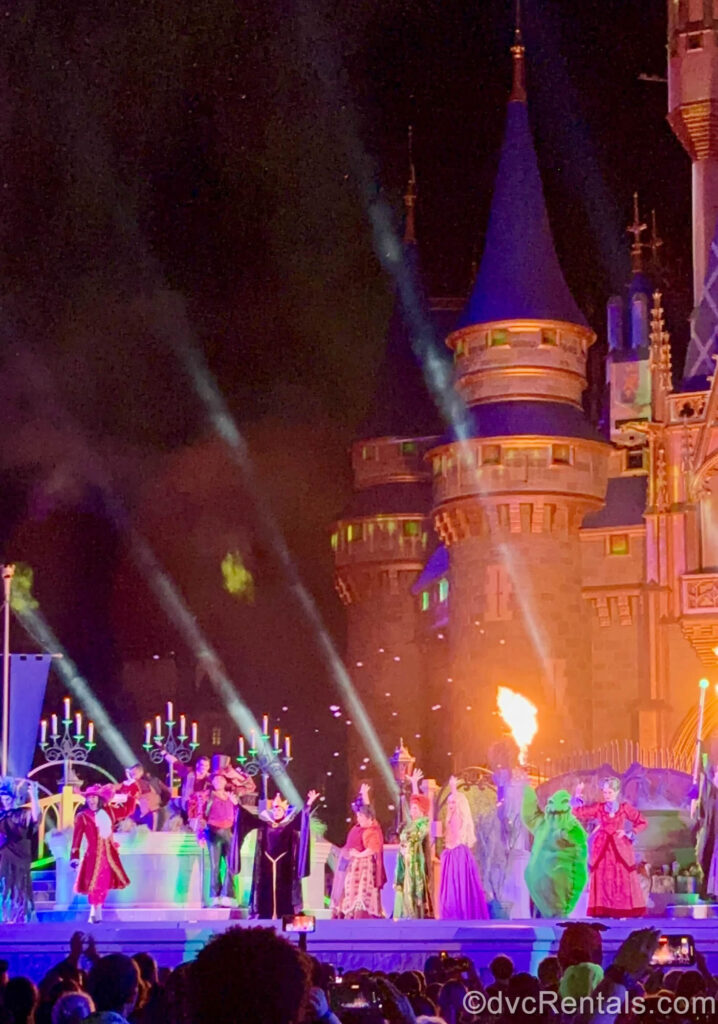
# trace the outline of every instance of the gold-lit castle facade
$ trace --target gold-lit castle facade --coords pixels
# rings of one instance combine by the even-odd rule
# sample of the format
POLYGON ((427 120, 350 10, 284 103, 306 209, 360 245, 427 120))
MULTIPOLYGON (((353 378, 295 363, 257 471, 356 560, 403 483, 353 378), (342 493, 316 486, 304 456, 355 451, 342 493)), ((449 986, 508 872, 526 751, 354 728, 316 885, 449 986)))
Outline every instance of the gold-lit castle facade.
MULTIPOLYGON (((539 728, 531 756, 557 763, 577 751, 629 751, 666 766, 672 757, 691 756, 700 678, 718 682, 718 246, 718 3, 669 0, 669 122, 692 161, 695 308, 684 368, 673 367, 661 296, 643 269, 643 227, 636 211, 630 289, 608 302, 606 379, 610 396, 602 431, 591 424, 583 408, 587 352, 597 338, 568 290, 556 255, 528 118, 523 45, 517 35, 504 139, 480 267, 467 301, 425 304, 453 359, 453 385, 462 413, 454 423, 443 423, 418 394, 419 371, 411 354, 412 330, 399 300, 389 332, 385 386, 377 399, 377 413, 351 451, 355 496, 332 527, 337 589, 347 611, 347 667, 387 750, 400 735, 433 773, 482 762, 504 727, 495 710, 498 686, 509 686, 537 705, 539 728)), ((413 174, 406 198, 405 258, 419 273, 413 222, 415 194, 413 174)), ((718 700, 711 695, 707 712, 718 727, 718 700)))

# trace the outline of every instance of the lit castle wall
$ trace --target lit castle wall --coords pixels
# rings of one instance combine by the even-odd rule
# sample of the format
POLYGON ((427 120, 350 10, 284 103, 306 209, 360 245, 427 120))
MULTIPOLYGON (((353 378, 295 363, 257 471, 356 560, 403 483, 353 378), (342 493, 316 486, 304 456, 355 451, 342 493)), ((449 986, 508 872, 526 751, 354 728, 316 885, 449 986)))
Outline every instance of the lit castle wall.
MULTIPOLYGON (((566 286, 555 252, 527 112, 523 46, 517 33, 504 140, 481 264, 471 293, 450 330, 440 323, 454 362, 454 383, 467 408, 469 438, 460 439, 427 409, 425 388, 412 407, 424 416, 420 423, 393 422, 388 412, 411 395, 379 394, 388 416, 352 448, 356 496, 333 529, 337 587, 348 613, 348 668, 389 751, 402 734, 432 773, 445 774, 448 768, 480 763, 502 730, 495 710, 497 686, 507 685, 535 701, 541 730, 532 752, 537 759, 630 739, 649 749, 690 747, 698 679, 718 662, 718 398, 713 372, 718 348, 718 242, 711 248, 718 208, 718 93, 718 4, 669 0, 669 95, 671 124, 693 160, 693 210, 696 305, 682 383, 675 389, 660 296, 652 283, 637 204, 633 223, 632 273, 627 299, 613 297, 607 307, 609 409, 601 434, 588 422, 582 407, 587 351, 596 339, 566 286)), ((387 352, 404 350, 389 376, 395 388, 421 386, 398 307, 390 333, 387 352)), ((413 226, 413 174, 405 251, 419 272, 413 226)))

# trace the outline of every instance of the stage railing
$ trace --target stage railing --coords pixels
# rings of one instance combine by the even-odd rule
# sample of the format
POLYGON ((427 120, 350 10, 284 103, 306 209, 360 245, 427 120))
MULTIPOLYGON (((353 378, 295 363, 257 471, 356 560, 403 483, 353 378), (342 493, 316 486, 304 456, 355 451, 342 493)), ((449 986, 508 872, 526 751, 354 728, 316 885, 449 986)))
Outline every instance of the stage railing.
POLYGON ((639 764, 645 768, 674 770, 691 774, 692 770, 692 758, 670 748, 650 748, 629 740, 620 741, 616 740, 595 749, 572 752, 557 758, 544 760, 539 766, 541 774, 547 779, 570 772, 595 770, 604 765, 608 765, 619 774, 626 772, 633 764, 639 764))

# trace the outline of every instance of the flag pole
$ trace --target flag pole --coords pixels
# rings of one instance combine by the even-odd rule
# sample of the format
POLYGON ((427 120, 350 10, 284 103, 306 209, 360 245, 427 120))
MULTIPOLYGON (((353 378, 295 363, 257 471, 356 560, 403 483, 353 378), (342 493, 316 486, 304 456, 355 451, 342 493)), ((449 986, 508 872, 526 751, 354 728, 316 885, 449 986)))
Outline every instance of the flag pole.
POLYGON ((10 688, 10 598, 12 581, 16 567, 11 564, 2 566, 2 574, 4 589, 3 659, 2 712, 1 764, 2 775, 6 776, 8 772, 9 746, 9 710, 10 688))

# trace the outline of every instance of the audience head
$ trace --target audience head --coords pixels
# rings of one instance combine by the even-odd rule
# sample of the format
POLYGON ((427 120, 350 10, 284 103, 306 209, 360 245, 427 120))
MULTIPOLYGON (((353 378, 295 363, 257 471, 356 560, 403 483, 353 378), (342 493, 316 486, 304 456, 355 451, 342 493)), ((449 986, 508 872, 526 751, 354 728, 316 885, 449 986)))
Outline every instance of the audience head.
POLYGON ((28 978, 21 976, 10 978, 4 989, 3 996, 4 1007, 11 1015, 15 1024, 23 1024, 32 1020, 38 1001, 38 991, 35 985, 28 978))
POLYGON ((587 924, 580 922, 570 922, 565 927, 559 943, 557 954, 562 969, 584 962, 602 963, 602 940, 601 933, 605 926, 594 924, 587 924))
POLYGON ((101 958, 93 966, 88 979, 88 991, 94 1002, 98 1011, 113 1011, 126 1017, 135 1006, 140 988, 140 973, 135 961, 123 954, 115 953, 101 958))
POLYGON ((512 976, 514 969, 514 964, 510 957, 504 954, 498 954, 491 962, 489 966, 492 974, 497 982, 507 982, 512 976))
POLYGON ((545 989, 557 990, 561 976, 561 969, 559 961, 557 957, 552 955, 544 958, 539 964, 537 972, 538 980, 545 989))
POLYGON ((76 991, 62 993, 53 1006, 51 1017, 51 1024, 78 1024, 96 1010, 93 1001, 87 993, 76 991))
POLYGON ((308 958, 271 928, 254 927, 250 928, 235 927, 213 937, 199 954, 191 969, 190 981, 192 1010, 195 1024, 267 1024, 292 1024, 299 1019, 306 1003, 311 985, 311 970, 308 958))
POLYGON ((158 966, 156 960, 151 954, 145 952, 141 952, 134 955, 133 958, 138 968, 142 980, 149 985, 156 985, 158 982, 158 966))

